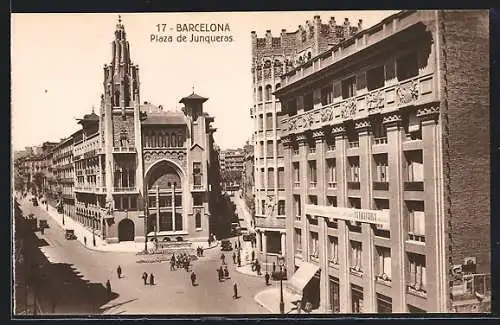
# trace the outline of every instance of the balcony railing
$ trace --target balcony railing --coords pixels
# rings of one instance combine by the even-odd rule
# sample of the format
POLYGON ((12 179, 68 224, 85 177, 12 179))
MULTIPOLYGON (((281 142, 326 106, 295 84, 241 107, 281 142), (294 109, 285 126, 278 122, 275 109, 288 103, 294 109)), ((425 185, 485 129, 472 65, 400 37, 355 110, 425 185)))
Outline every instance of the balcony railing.
POLYGON ((374 140, 374 144, 377 145, 383 144, 387 144, 387 137, 381 137, 379 138, 375 138, 374 140))
POLYGON ((425 289, 421 288, 421 286, 419 285, 407 285, 407 289, 408 293, 410 293, 414 295, 422 297, 426 297, 427 294, 425 289))
POLYGON ((374 181, 373 184, 373 190, 378 190, 387 191, 389 188, 389 183, 387 182, 374 181))
POLYGON ((398 83, 389 85, 337 102, 333 103, 287 118, 282 119, 280 127, 283 134, 294 133, 300 133, 306 130, 320 128, 326 125, 341 123, 347 120, 363 116, 366 114, 390 112, 404 106, 413 105, 417 103, 424 103, 433 101, 436 97, 436 93, 433 88, 434 78, 433 72, 422 74, 414 78, 402 81, 398 83))
POLYGON ((336 187, 336 182, 330 182, 332 181, 328 182, 328 188, 331 189, 335 189, 336 187))
POLYGON ((491 274, 473 274, 469 275, 464 275, 459 279, 452 281, 451 286, 451 295, 453 301, 460 301, 472 299, 477 299, 479 295, 479 297, 491 297, 491 274))
POLYGON ((359 141, 350 141, 348 142, 349 144, 349 148, 359 148, 359 141))
POLYGON ((113 190, 113 192, 134 192, 136 191, 136 187, 114 187, 113 190))
POLYGON ((363 271, 358 267, 350 267, 350 273, 356 276, 361 277, 363 276, 363 271))
POLYGON ((294 184, 294 188, 300 188, 300 182, 295 181, 294 184))
POLYGON ((424 191, 424 182, 422 181, 405 181, 404 184, 404 190, 407 191, 424 191))
POLYGON ((193 192, 194 191, 203 191, 204 189, 204 185, 192 185, 193 192))
POLYGON ((328 152, 332 152, 335 151, 336 147, 335 145, 328 145, 327 150, 328 152))
POLYGON ((348 187, 348 189, 353 190, 359 190, 360 188, 360 182, 355 182, 351 181, 347 183, 348 187))
POLYGON ((128 146, 130 147, 113 147, 113 153, 134 153, 136 152, 136 148, 134 147, 128 146))
POLYGON ((312 188, 313 189, 317 187, 317 182, 310 181, 312 182, 309 183, 311 189, 312 188))
POLYGON ((412 232, 408 232, 408 240, 420 242, 425 242, 425 235, 423 234, 417 234, 412 232))

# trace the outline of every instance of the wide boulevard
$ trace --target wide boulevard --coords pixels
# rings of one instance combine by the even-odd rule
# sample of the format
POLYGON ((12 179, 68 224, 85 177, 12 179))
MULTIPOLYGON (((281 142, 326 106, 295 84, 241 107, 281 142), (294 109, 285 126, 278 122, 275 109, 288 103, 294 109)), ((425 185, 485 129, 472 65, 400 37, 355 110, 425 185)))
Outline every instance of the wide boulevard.
POLYGON ((39 291, 39 299, 43 299, 44 313, 67 314, 256 314, 268 313, 266 309, 258 305, 254 300, 255 294, 265 288, 263 279, 236 272, 231 256, 233 252, 225 252, 231 278, 222 282, 218 281, 216 270, 220 265, 220 247, 205 250, 205 256, 193 262, 192 268, 197 275, 198 286, 191 286, 190 273, 183 270, 170 271, 169 262, 155 263, 136 263, 141 257, 133 253, 93 251, 87 248, 78 241, 65 239, 63 229, 40 207, 34 207, 26 200, 19 200, 24 215, 33 214, 48 221, 49 227, 44 233, 36 232, 39 248, 50 263, 43 267, 43 276, 39 291), (144 285, 141 277, 144 271, 155 276, 155 285, 144 285), (113 294, 111 298, 106 296, 105 283, 110 280, 113 294), (238 286, 238 299, 233 299, 233 284, 235 280, 238 286), (116 269, 120 265, 122 269, 122 278, 118 279, 116 269))

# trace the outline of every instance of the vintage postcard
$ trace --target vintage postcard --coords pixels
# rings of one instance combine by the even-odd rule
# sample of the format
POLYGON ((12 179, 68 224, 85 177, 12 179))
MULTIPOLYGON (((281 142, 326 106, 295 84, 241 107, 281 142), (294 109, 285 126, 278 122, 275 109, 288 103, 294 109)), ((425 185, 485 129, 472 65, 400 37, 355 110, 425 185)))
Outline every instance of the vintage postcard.
POLYGON ((13 14, 11 24, 13 228, 13 316, 56 315, 224 315, 409 313, 491 313, 489 15, 488 10, 405 10, 401 11, 342 11, 66 14, 13 14))

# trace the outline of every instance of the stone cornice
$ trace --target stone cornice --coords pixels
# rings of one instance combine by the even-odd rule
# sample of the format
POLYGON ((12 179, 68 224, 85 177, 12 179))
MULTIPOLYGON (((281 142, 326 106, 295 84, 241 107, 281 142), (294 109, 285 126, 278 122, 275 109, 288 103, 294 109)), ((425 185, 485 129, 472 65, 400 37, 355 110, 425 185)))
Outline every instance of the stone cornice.
POLYGON ((355 129, 358 131, 364 131, 368 130, 371 126, 371 124, 370 120, 366 119, 364 119, 355 122, 355 129))
POLYGON ((417 117, 419 117, 423 120, 428 120, 437 119, 439 115, 440 111, 439 103, 419 108, 417 111, 417 117))
POLYGON ((343 125, 339 125, 337 126, 333 126, 331 130, 331 134, 335 136, 341 135, 345 134, 346 130, 346 129, 343 125))
POLYGON ((387 125, 385 126, 399 125, 402 121, 401 115, 398 113, 391 113, 393 114, 388 114, 383 116, 383 124, 387 125))
POLYGON ((325 136, 325 132, 322 130, 314 130, 312 134, 313 135, 313 139, 317 141, 323 140, 325 136))

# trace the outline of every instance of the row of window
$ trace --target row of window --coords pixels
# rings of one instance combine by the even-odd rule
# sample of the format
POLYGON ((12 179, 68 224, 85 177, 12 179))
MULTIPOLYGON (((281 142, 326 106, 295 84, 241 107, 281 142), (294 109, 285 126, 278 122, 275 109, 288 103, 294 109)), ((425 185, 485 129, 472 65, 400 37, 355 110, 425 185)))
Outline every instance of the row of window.
MULTIPOLYGON (((426 266, 425 255, 407 252, 407 284, 409 288, 419 292, 425 293, 427 287, 426 266)), ((375 246, 376 254, 373 261, 374 271, 377 280, 385 283, 390 282, 392 278, 391 257, 391 249, 386 247, 375 246)), ((362 275, 364 270, 363 265, 363 246, 361 242, 350 240, 348 251, 348 260, 350 271, 355 275, 362 275)), ((339 265, 339 245, 338 238, 333 236, 328 236, 327 256, 329 265, 336 267, 339 265)), ((311 232, 309 238, 310 254, 311 260, 318 260, 319 256, 319 242, 317 233, 311 232)), ((295 253, 301 255, 302 253, 302 238, 300 229, 295 229, 295 253)))
MULTIPOLYGON (((352 76, 336 82, 331 81, 331 85, 320 89, 322 106, 333 103, 334 99, 339 98, 345 99, 356 96, 357 91, 365 89, 369 91, 384 87, 386 82, 395 78, 399 81, 403 81, 418 76, 419 72, 419 60, 417 52, 412 52, 397 59, 395 66, 391 65, 383 65, 375 67, 365 72, 361 73, 356 76, 352 76)), ((303 96, 303 107, 304 111, 312 110, 314 106, 314 99, 313 92, 309 92, 303 96)), ((297 99, 293 99, 287 102, 287 112, 291 115, 297 114, 297 99)))
MULTIPOLYGON (((268 145, 266 146, 264 145, 264 141, 260 141, 258 145, 258 149, 260 154, 260 157, 274 157, 274 141, 272 140, 268 140, 266 144, 268 145)), ((284 149, 281 140, 277 140, 277 156, 281 158, 284 154, 284 149)))
POLYGON ((184 136, 180 135, 176 135, 176 133, 168 133, 165 131, 152 131, 144 135, 144 148, 156 148, 173 147, 180 148, 184 147, 184 136))
MULTIPOLYGON (((408 235, 407 239, 415 241, 425 242, 425 210, 423 201, 404 200, 404 222, 406 222, 408 235)), ((292 204, 295 221, 301 221, 303 216, 302 203, 300 195, 293 195, 293 199, 292 204)), ((373 207, 377 210, 389 210, 389 199, 373 199, 373 207)), ((361 200, 358 198, 348 198, 349 208, 360 209, 361 207, 361 200)), ((327 206, 337 207, 337 196, 327 196, 327 206)), ((307 199, 307 204, 317 205, 318 201, 317 196, 313 195, 309 195, 307 199)), ((385 237, 390 237, 390 234, 387 230, 387 234, 380 234, 385 237)), ((358 232, 361 230, 354 227, 351 229, 358 232)), ((333 227, 336 227, 336 224, 332 224, 333 227)))
MULTIPOLYGON (((264 97, 263 94, 263 87, 261 86, 260 85, 257 89, 257 101, 263 101, 263 100, 267 101, 271 101, 272 99, 272 94, 273 90, 272 89, 272 85, 269 84, 264 87, 264 97)), ((277 83, 275 86, 275 90, 279 89, 281 85, 279 84, 281 83, 277 83)), ((254 90, 254 95, 255 93, 255 88, 254 90)))
MULTIPOLYGON (((284 189, 285 187, 285 182, 284 169, 283 167, 279 167, 278 169, 277 167, 277 185, 278 189, 284 189)), ((267 171, 267 188, 269 188, 273 189, 275 185, 274 177, 275 169, 275 168, 268 168, 267 171)), ((262 167, 258 173, 260 176, 260 187, 264 187, 266 183, 265 180, 266 170, 262 167)))
MULTIPOLYGON (((424 171, 422 150, 416 150, 412 151, 405 151, 405 163, 404 167, 405 177, 405 181, 410 182, 423 182, 424 171)), ((376 154, 372 155, 373 159, 373 182, 388 182, 388 155, 384 153, 382 154, 376 154)), ((352 156, 347 158, 348 178, 348 182, 360 182, 360 161, 359 156, 352 156)), ((336 158, 326 158, 324 176, 329 188, 334 188, 336 181, 336 158)), ((315 188, 318 181, 317 160, 309 160, 307 163, 307 178, 311 188, 315 188)), ((300 162, 293 162, 293 179, 294 187, 300 187, 301 183, 300 162)))

